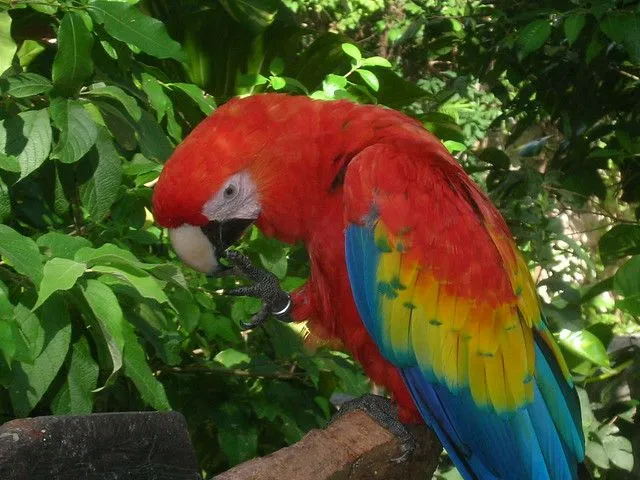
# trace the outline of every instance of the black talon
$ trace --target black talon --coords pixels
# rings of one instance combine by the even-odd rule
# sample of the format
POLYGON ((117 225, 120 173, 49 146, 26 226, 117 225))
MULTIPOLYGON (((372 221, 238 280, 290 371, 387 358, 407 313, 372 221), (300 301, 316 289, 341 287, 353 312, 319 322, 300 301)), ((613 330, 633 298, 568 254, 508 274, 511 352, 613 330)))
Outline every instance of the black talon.
POLYGON ((368 394, 346 402, 341 405, 339 411, 331 418, 330 423, 347 413, 356 410, 361 410, 366 413, 378 423, 396 436, 400 443, 401 455, 390 460, 395 463, 405 462, 415 450, 417 446, 417 442, 414 436, 398 418, 396 405, 388 398, 377 395, 368 394))
POLYGON ((233 266, 234 271, 254 282, 252 285, 239 287, 226 291, 225 294, 236 296, 248 296, 261 299, 264 304, 260 311, 252 317, 251 321, 240 323, 243 329, 255 328, 265 322, 270 314, 282 321, 287 322, 291 321, 289 314, 291 307, 291 302, 289 294, 281 289, 278 278, 270 272, 254 265, 245 255, 233 250, 225 251, 224 256, 233 266))
POLYGON ((261 325, 265 322, 268 317, 269 313, 266 305, 264 305, 259 312, 252 316, 251 320, 248 322, 240 322, 240 326, 242 330, 246 330, 253 329, 261 325))

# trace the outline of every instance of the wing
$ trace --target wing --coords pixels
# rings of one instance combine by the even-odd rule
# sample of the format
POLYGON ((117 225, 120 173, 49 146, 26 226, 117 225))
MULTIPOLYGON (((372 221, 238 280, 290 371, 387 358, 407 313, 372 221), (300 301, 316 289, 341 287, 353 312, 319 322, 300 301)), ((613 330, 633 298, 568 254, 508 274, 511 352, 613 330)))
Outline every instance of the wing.
POLYGON ((579 405, 569 372, 541 316, 532 278, 500 214, 440 145, 416 145, 377 145, 364 150, 350 163, 345 179, 346 254, 351 287, 363 322, 384 356, 398 367, 423 417, 434 429, 465 478, 532 478, 575 479, 577 464, 584 456, 584 441, 581 426, 579 405))

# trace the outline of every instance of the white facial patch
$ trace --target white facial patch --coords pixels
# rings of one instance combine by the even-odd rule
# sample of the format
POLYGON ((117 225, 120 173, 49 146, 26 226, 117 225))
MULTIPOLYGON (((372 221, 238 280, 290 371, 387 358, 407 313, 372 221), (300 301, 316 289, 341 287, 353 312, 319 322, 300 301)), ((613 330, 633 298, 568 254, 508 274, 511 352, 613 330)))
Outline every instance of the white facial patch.
POLYGON ((169 230, 169 238, 176 253, 183 262, 189 266, 199 271, 206 273, 210 273, 214 271, 218 264, 215 256, 214 247, 199 227, 185 224, 179 227, 175 228, 169 230))
POLYGON ((257 189, 253 181, 250 176, 249 172, 244 171, 231 176, 228 180, 214 196, 204 205, 202 212, 209 220, 221 222, 233 219, 256 219, 260 212, 260 206, 257 189))

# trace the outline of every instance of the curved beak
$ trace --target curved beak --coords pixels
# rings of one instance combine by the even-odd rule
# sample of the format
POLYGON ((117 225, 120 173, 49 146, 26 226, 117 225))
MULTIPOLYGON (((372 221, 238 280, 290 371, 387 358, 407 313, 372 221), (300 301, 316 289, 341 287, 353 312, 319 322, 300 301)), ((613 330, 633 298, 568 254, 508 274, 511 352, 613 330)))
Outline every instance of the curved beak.
POLYGON ((224 257, 225 251, 239 240, 248 227, 253 223, 256 219, 233 219, 221 222, 212 221, 201 227, 186 224, 169 230, 169 237, 176 253, 184 263, 195 269, 213 276, 218 275, 230 268, 220 263, 220 259, 224 257))

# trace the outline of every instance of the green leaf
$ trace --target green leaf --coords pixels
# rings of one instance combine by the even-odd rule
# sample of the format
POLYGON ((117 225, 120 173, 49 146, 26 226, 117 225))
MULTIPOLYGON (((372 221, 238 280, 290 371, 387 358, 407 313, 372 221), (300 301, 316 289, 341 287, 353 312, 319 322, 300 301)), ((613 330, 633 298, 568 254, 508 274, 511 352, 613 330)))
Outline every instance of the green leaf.
MULTIPOLYGON (((122 354, 124 347, 125 340, 124 333, 125 323, 122 311, 117 299, 111 288, 98 280, 88 279, 86 285, 83 289, 83 294, 97 321, 104 341, 108 349, 112 365, 112 371, 110 378, 122 367, 122 354)), ((92 333, 96 335, 97 331, 92 333)))
POLYGON ((357 69, 356 71, 369 87, 373 90, 377 92, 380 86, 377 76, 372 72, 368 70, 362 69, 357 69))
POLYGON ((131 379, 135 385, 144 401, 157 410, 170 410, 171 408, 164 387, 153 374, 147 361, 145 353, 137 338, 131 325, 127 323, 124 326, 124 332, 126 344, 124 351, 124 374, 131 379))
POLYGON ((613 464, 619 468, 629 472, 633 469, 634 461, 632 446, 631 442, 627 439, 621 436, 608 435, 603 441, 603 445, 609 459, 613 464))
POLYGON ((387 68, 391 68, 392 64, 386 58, 378 56, 366 58, 361 61, 361 66, 377 66, 387 68))
POLYGON ((178 313, 176 320, 188 335, 195 330, 198 326, 200 318, 200 309, 193 295, 187 290, 179 290, 174 292, 171 297, 171 301, 178 313))
POLYGON ((46 78, 34 73, 19 73, 21 74, 6 77, 3 81, 4 84, 2 90, 7 94, 16 98, 23 98, 47 92, 53 87, 52 83, 46 78))
POLYGON ((640 315, 640 255, 636 255, 621 266, 616 273, 614 277, 614 291, 620 295, 624 296, 624 299, 617 301, 615 305, 633 315, 640 315))
POLYGON ((610 264, 619 259, 629 255, 640 254, 640 225, 628 224, 618 224, 602 236, 599 242, 598 246, 602 262, 606 265, 610 264))
POLYGON ((216 105, 213 97, 206 95, 197 85, 186 83, 172 83, 168 86, 173 89, 178 89, 191 98, 205 115, 211 114, 215 110, 216 105))
POLYGON ((523 58, 529 54, 539 49, 544 44, 551 33, 551 26, 548 20, 544 19, 540 19, 532 22, 527 25, 520 31, 516 42, 519 51, 519 55, 523 58))
POLYGON ((269 78, 272 88, 277 91, 282 89, 286 86, 286 82, 283 77, 274 76, 270 76, 269 78))
POLYGON ((344 53, 346 53, 346 54, 357 62, 358 62, 362 59, 362 55, 360 51, 357 46, 354 45, 349 43, 343 43, 342 42, 341 47, 344 53))
POLYGON ((11 200, 8 187, 0 177, 0 223, 4 222, 11 214, 11 200))
POLYGON ((152 107, 156 112, 156 118, 159 122, 163 118, 167 111, 171 106, 171 101, 165 93, 163 88, 159 81, 154 77, 146 73, 142 73, 141 77, 142 81, 142 87, 147 96, 152 107))
POLYGON ((11 27, 12 19, 8 12, 0 12, 0 74, 1 74, 11 67, 13 57, 16 52, 16 45, 11 35, 11 27))
POLYGON ((24 348, 24 352, 17 352, 16 359, 26 363, 32 364, 41 353, 45 342, 45 332, 37 316, 22 304, 19 304, 14 307, 14 318, 17 329, 16 334, 21 341, 24 348))
POLYGON ((597 466, 603 469, 609 469, 610 467, 608 456, 603 446, 599 442, 591 440, 586 440, 586 456, 597 466))
POLYGON ((599 24, 600 28, 611 40, 624 45, 627 52, 632 62, 637 64, 640 63, 640 14, 631 14, 615 12, 607 15, 599 24))
POLYGON ((632 62, 637 65, 640 64, 640 14, 636 13, 635 15, 629 15, 626 19, 623 30, 624 36, 623 44, 632 62))
POLYGON ((83 94, 89 97, 94 96, 108 98, 112 99, 120 103, 131 117, 134 121, 139 121, 141 117, 141 109, 138 105, 136 99, 129 95, 121 88, 114 86, 105 86, 91 89, 83 94))
POLYGON ((612 40, 619 43, 622 43, 624 39, 624 33, 626 20, 626 15, 615 12, 608 15, 600 21, 599 26, 600 30, 612 40))
POLYGON ((52 158, 57 158, 63 163, 74 163, 84 156, 95 143, 98 135, 98 130, 96 125, 89 114, 78 101, 69 99, 57 99, 51 102, 49 109, 53 123, 60 132, 59 140, 52 154, 52 158))
POLYGON ((243 363, 249 363, 251 359, 246 353, 231 348, 220 351, 213 359, 226 367, 230 368, 243 363))
POLYGON ((44 265, 42 280, 39 288, 37 301, 33 308, 34 311, 43 304, 54 292, 62 290, 68 290, 74 286, 78 279, 82 276, 86 269, 86 265, 75 261, 63 258, 53 258, 44 265))
MULTIPOLYGON (((45 49, 39 42, 32 40, 25 40, 20 47, 16 53, 19 60, 20 66, 24 68, 28 67, 34 59, 38 57, 45 49)), ((0 40, 0 46, 2 43, 0 40)))
POLYGON ((274 57, 270 63, 269 68, 270 73, 275 76, 277 76, 281 75, 284 71, 285 67, 284 60, 280 57, 274 57))
MULTIPOLYGON (((15 337, 17 329, 15 328, 13 323, 2 318, 5 315, 0 315, 0 351, 2 354, 3 359, 6 363, 10 363, 13 358, 14 358, 16 350, 16 344, 15 337)), ((8 302, 3 294, 0 292, 0 305, 5 306, 8 302)))
POLYGON ((598 56, 603 49, 604 49, 605 45, 601 38, 602 36, 596 31, 592 37, 587 47, 585 54, 585 60, 588 65, 594 58, 598 56))
POLYGON ((329 74, 323 81, 323 92, 328 96, 332 98, 334 97, 336 91, 346 88, 348 81, 344 76, 333 74, 329 74))
POLYGON ((96 143, 97 161, 97 166, 90 180, 80 187, 80 195, 83 205, 88 211, 91 218, 96 222, 101 221, 109 211, 118 194, 122 179, 122 165, 120 159, 111 139, 111 137, 105 129, 101 128, 98 134, 96 143))
POLYGON ((565 36, 569 44, 572 45, 577 39, 585 24, 586 15, 582 13, 573 13, 566 17, 563 24, 565 36))
POLYGON ((130 251, 120 248, 112 244, 105 244, 96 249, 92 248, 83 248, 77 251, 74 258, 77 261, 87 263, 90 267, 97 264, 108 265, 130 265, 138 267, 142 267, 143 265, 130 251))
POLYGON ((485 149, 479 154, 478 158, 482 161, 490 164, 494 166, 499 169, 508 170, 510 166, 510 159, 508 155, 502 150, 498 148, 494 147, 490 147, 485 149))
POLYGON ((380 84, 380 88, 376 96, 379 103, 394 108, 400 108, 410 105, 418 100, 427 99, 433 99, 433 95, 419 87, 414 83, 404 79, 388 68, 380 67, 370 67, 369 69, 375 74, 380 84))
POLYGON ((16 173, 20 172, 20 165, 16 157, 0 153, 0 169, 16 173))
POLYGON ((20 166, 21 179, 38 169, 46 159, 50 152, 52 135, 48 112, 46 108, 39 110, 31 110, 20 113, 16 116, 8 118, 0 122, 0 154, 15 156, 20 166))
POLYGON ((169 142, 163 130, 153 118, 149 112, 143 110, 140 122, 136 124, 136 135, 140 145, 141 153, 147 157, 163 162, 168 159, 174 149, 169 142))
POLYGON ((41 315, 47 321, 42 321, 41 325, 44 335, 43 347, 33 364, 14 362, 12 368, 12 375, 9 392, 15 415, 22 417, 28 415, 40 400, 47 390, 56 376, 66 357, 69 348, 71 337, 71 325, 66 304, 58 298, 52 299, 42 308, 41 315))
POLYGON ((42 269, 41 256, 38 248, 35 242, 30 238, 22 235, 10 227, 5 225, 0 224, 0 254, 6 262, 18 272, 30 278, 35 285, 39 284, 42 277, 42 269))
POLYGON ((115 1, 105 1, 100 0, 89 3, 88 8, 93 17, 98 23, 102 24, 107 32, 116 39, 133 45, 148 54, 160 59, 172 58, 181 61, 186 61, 186 57, 179 43, 170 38, 163 23, 155 18, 143 14, 137 6, 115 1))
POLYGON ((443 142, 444 146, 450 151, 448 152, 454 153, 463 151, 467 149, 466 145, 460 142, 453 140, 447 140, 443 142))
POLYGON ((598 338, 593 334, 587 330, 583 330, 572 332, 566 329, 562 329, 558 335, 559 343, 575 354, 590 361, 595 364, 607 368, 610 364, 606 349, 598 338))
POLYGON ((69 259, 73 259, 76 252, 82 248, 87 247, 91 247, 91 242, 83 237, 67 235, 59 232, 49 232, 39 237, 35 242, 38 246, 47 250, 46 254, 52 257, 60 257, 69 259))
POLYGON ((168 298, 162 289, 163 285, 157 280, 144 271, 132 266, 123 265, 116 267, 101 265, 94 265, 91 270, 97 272, 110 274, 132 285, 143 297, 153 299, 161 303, 168 302, 168 298))
POLYGON ((67 414, 90 414, 93 410, 93 391, 96 387, 99 373, 99 368, 92 356, 87 339, 83 336, 73 345, 70 366, 64 382, 56 396, 53 400, 51 405, 54 414, 58 415, 67 414))
POLYGON ((249 28, 254 33, 259 33, 265 30, 268 26, 272 24, 276 16, 278 9, 278 2, 275 0, 221 0, 220 2, 233 19, 249 28))
POLYGON ((215 410, 214 417, 217 431, 218 441, 221 449, 225 454, 233 465, 252 458, 256 456, 258 442, 258 431, 256 427, 247 417, 243 410, 237 405, 230 403, 225 403, 215 410))
POLYGON ((58 91, 68 96, 75 96, 88 78, 92 75, 94 67, 91 52, 93 44, 93 37, 81 15, 73 11, 67 11, 64 16, 58 32, 57 42, 58 50, 53 62, 52 73, 53 84, 58 91))

